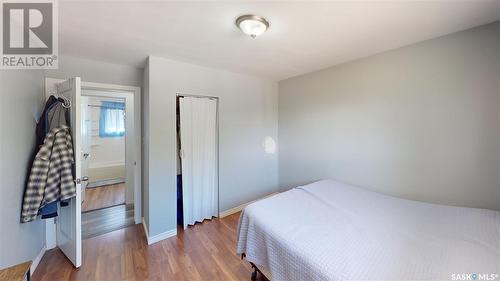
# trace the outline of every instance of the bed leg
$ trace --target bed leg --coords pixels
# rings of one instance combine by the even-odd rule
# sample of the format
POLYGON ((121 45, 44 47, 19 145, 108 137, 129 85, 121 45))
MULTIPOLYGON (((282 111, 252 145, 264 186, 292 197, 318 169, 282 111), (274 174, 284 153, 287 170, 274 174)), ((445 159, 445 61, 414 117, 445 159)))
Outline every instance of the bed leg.
POLYGON ((257 280, 257 271, 255 268, 251 275, 251 280, 253 281, 257 280))

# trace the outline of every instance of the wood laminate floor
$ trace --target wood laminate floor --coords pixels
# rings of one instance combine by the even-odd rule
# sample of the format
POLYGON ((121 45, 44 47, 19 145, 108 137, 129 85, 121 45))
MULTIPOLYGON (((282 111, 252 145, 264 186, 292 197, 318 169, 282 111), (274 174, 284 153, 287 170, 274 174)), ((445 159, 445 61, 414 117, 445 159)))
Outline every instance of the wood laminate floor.
POLYGON ((122 204, 121 205, 104 208, 82 213, 82 239, 86 239, 89 238, 134 225, 134 205, 132 204, 128 205, 122 204))
POLYGON ((125 203, 125 183, 118 184, 108 185, 92 188, 87 188, 85 192, 85 199, 82 204, 82 212, 85 212, 117 205, 125 203))
POLYGON ((101 281, 126 280, 223 280, 249 280, 252 271, 249 263, 241 259, 236 253, 236 229, 240 213, 220 219, 215 219, 196 225, 185 230, 178 228, 178 236, 170 238, 148 246, 142 224, 133 226, 88 239, 83 241, 83 264, 81 268, 75 270, 72 265, 57 248, 47 252, 38 266, 32 277, 34 281, 81 280, 101 281))

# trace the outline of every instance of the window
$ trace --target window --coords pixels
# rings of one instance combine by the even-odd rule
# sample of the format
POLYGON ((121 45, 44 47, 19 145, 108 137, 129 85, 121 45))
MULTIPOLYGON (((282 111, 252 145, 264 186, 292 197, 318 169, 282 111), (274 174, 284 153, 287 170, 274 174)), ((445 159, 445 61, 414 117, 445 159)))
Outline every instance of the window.
POLYGON ((125 103, 119 102, 112 102, 104 101, 101 105, 100 117, 99 124, 99 137, 120 137, 125 135, 125 103))

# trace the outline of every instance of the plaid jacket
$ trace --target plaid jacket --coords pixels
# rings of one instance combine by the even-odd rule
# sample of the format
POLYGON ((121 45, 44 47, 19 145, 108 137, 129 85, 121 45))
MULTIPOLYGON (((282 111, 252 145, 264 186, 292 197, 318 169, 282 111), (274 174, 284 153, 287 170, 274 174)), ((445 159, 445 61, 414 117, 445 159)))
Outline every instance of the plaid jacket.
POLYGON ((76 188, 73 177, 72 168, 74 163, 73 148, 70 130, 69 126, 61 126, 51 130, 47 135, 42 146, 37 154, 33 163, 24 196, 21 217, 21 222, 27 222, 35 220, 39 209, 45 205, 55 201, 68 199, 76 195, 76 188))

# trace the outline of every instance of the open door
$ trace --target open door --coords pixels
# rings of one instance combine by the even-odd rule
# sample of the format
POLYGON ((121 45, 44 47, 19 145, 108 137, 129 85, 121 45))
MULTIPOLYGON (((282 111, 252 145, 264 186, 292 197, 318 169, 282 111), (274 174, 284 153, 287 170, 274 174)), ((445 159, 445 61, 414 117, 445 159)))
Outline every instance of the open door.
POLYGON ((81 153, 81 174, 82 178, 81 185, 81 197, 82 203, 85 199, 85 193, 88 183, 88 174, 90 157, 91 145, 90 119, 88 107, 89 105, 89 100, 87 96, 82 96, 81 99, 81 144, 82 148, 81 153))
POLYGON ((70 115, 70 119, 74 150, 74 156, 75 160, 74 171, 76 187, 76 196, 69 201, 69 206, 63 207, 59 207, 59 214, 57 220, 57 245, 73 264, 77 268, 81 266, 82 260, 81 216, 81 165, 82 156, 81 133, 82 126, 81 119, 81 81, 79 77, 75 77, 67 80, 57 85, 57 94, 68 98, 71 102, 70 115))

